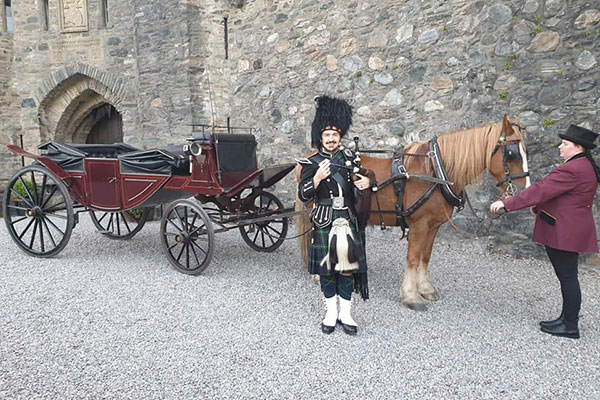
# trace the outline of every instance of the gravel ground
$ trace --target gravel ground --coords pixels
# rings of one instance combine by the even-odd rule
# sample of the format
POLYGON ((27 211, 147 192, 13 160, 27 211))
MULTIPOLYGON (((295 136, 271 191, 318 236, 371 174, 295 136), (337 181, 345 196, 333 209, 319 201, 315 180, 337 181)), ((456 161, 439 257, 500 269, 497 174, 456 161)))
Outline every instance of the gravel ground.
POLYGON ((357 337, 347 337, 340 328, 327 337, 319 331, 324 310, 319 290, 300 265, 296 240, 288 241, 274 253, 258 253, 248 248, 236 231, 217 234, 216 255, 208 269, 199 277, 186 276, 171 269, 160 247, 158 222, 150 222, 132 241, 114 241, 97 234, 87 216, 83 216, 64 252, 49 260, 25 256, 10 239, 2 222, 0 229, 0 399, 99 399, 286 398, 427 399, 553 399, 557 398, 600 399, 600 297, 597 292, 600 270, 584 267, 580 273, 584 301, 580 323, 581 340, 557 338, 539 332, 538 320, 556 317, 560 304, 559 286, 547 261, 519 260, 484 253, 484 242, 439 238, 431 261, 431 278, 443 297, 424 312, 414 312, 400 305, 399 292, 407 244, 396 231, 368 231, 371 300, 358 303, 353 312, 360 329, 357 337))

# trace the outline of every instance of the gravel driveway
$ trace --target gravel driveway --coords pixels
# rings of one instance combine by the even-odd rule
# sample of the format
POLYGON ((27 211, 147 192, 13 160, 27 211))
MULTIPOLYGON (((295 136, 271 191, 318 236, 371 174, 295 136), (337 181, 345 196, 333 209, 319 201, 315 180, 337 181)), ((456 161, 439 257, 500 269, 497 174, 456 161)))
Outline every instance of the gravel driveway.
POLYGON ((8 236, 3 221, 0 226, 0 399, 248 399, 325 399, 600 399, 600 270, 585 266, 580 273, 584 301, 580 323, 581 340, 556 338, 539 332, 538 321, 558 316, 560 304, 559 286, 548 262, 513 259, 485 253, 483 242, 441 239, 437 242, 431 264, 431 281, 439 288, 442 298, 419 314, 400 305, 399 291, 407 246, 396 231, 367 231, 371 300, 358 303, 353 313, 360 329, 357 337, 347 337, 340 328, 327 337, 319 331, 324 309, 319 290, 300 265, 296 240, 288 241, 274 253, 258 253, 248 248, 236 231, 217 234, 216 255, 208 269, 199 277, 186 276, 171 269, 159 243, 159 222, 149 222, 133 240, 123 242, 107 239, 96 232, 87 216, 83 216, 64 252, 51 259, 35 259, 22 253, 8 236))

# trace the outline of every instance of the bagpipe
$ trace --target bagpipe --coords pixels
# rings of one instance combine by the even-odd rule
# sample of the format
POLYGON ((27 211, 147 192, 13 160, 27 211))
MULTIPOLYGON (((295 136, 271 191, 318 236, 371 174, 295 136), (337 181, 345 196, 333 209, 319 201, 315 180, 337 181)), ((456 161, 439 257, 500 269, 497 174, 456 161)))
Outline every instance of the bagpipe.
MULTIPOLYGON (((364 176, 369 178, 370 184, 367 188, 360 190, 354 186, 354 197, 355 201, 354 206, 354 210, 356 214, 357 222, 359 231, 364 230, 370 217, 371 209, 371 202, 372 192, 377 190, 376 176, 373 170, 364 168, 359 165, 344 165, 331 162, 330 167, 351 171, 351 179, 355 181, 360 179, 358 175, 364 176)), ((295 159, 301 165, 313 165, 318 167, 319 163, 308 158, 295 159)))

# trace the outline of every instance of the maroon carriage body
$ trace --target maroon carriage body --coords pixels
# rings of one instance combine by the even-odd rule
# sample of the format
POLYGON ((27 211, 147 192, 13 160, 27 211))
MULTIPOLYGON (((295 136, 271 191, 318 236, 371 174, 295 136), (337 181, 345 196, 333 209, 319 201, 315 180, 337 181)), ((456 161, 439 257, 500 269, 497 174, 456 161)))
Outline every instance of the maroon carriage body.
POLYGON ((221 133, 199 135, 192 139, 200 150, 199 154, 192 154, 182 146, 172 146, 165 149, 139 150, 123 143, 102 145, 47 143, 38 147, 43 155, 34 155, 14 145, 7 146, 13 153, 36 160, 64 182, 72 198, 78 203, 93 210, 106 211, 121 211, 139 207, 162 204, 173 200, 195 196, 202 201, 215 201, 227 209, 235 208, 238 203, 230 204, 245 189, 264 189, 276 183, 294 167, 292 163, 257 169, 256 142, 253 135, 221 133))

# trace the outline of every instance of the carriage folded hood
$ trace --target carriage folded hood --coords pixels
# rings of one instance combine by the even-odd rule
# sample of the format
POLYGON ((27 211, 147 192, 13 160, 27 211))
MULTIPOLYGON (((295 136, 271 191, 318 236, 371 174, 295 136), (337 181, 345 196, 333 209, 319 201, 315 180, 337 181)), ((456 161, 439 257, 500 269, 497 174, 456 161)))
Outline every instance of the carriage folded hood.
POLYGON ((53 142, 48 142, 38 146, 38 149, 41 155, 50 159, 56 163, 62 168, 67 171, 79 171, 83 172, 83 160, 86 155, 86 153, 66 144, 64 144, 53 142))
POLYGON ((124 154, 119 156, 120 166, 122 174, 141 174, 164 175, 176 175, 185 174, 185 167, 188 161, 186 157, 177 157, 166 150, 152 149, 124 154))

